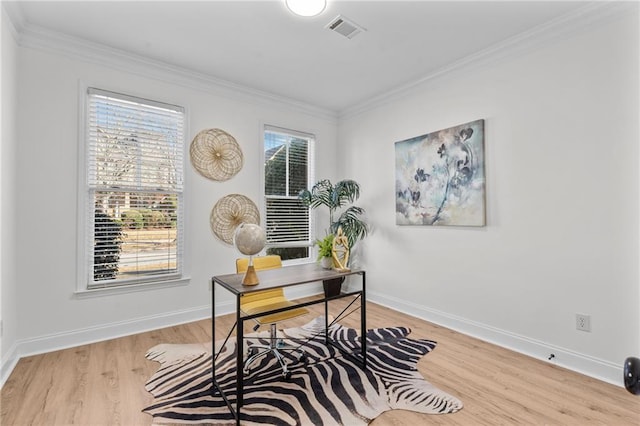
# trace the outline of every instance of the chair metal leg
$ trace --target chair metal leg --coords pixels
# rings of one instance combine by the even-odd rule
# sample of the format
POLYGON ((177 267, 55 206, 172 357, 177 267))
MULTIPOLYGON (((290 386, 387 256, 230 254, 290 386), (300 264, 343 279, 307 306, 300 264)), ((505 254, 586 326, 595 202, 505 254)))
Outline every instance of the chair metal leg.
POLYGON ((254 353, 247 358, 243 365, 243 369, 246 375, 250 370, 249 365, 258 358, 272 352, 278 361, 280 365, 285 379, 289 379, 291 375, 284 357, 281 352, 284 351, 294 351, 299 353, 298 361, 304 361, 306 357, 306 353, 300 348, 285 344, 283 339, 278 339, 276 324, 270 324, 270 334, 269 345, 256 344, 248 347, 249 354, 259 349, 259 352, 254 353))

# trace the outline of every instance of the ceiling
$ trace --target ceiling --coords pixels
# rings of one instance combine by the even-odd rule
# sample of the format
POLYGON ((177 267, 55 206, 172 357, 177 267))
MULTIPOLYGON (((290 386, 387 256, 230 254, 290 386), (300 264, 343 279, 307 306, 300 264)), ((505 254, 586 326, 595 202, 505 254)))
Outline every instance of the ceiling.
POLYGON ((11 4, 11 9, 20 16, 21 26, 28 28, 40 27, 160 61, 213 77, 329 110, 339 112, 438 71, 453 63, 563 15, 572 13, 588 3, 577 1, 350 1, 330 0, 322 15, 312 18, 297 17, 287 10, 283 0, 234 1, 22 1, 11 4), (339 14, 367 29, 352 39, 348 39, 324 27, 339 14))

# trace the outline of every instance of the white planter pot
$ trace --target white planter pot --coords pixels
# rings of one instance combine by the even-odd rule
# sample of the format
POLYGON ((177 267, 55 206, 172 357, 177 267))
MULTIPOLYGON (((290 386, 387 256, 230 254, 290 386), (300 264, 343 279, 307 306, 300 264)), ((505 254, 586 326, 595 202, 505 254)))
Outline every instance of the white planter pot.
POLYGON ((322 259, 321 257, 320 263, 321 267, 325 269, 331 269, 333 265, 333 263, 332 258, 328 257, 323 257, 322 259))

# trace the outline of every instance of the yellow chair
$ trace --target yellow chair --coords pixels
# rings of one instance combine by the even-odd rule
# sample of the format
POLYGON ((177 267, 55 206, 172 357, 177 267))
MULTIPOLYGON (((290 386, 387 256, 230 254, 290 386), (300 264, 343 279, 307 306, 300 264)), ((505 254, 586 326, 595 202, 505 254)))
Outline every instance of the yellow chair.
MULTIPOLYGON (((293 318, 310 313, 306 308, 299 308, 263 316, 255 318, 257 324, 254 331, 264 324, 270 324, 270 344, 266 345, 256 344, 248 347, 249 357, 244 363, 244 372, 248 374, 250 364, 258 358, 272 352, 280 364, 285 379, 289 379, 291 375, 281 351, 294 351, 299 353, 298 361, 303 361, 306 353, 299 348, 284 344, 283 340, 277 338, 276 322, 293 318)), ((277 288, 249 293, 241 297, 240 306, 242 312, 246 315, 252 315, 284 307, 296 305, 287 299, 282 288, 277 288)), ((273 255, 252 258, 255 271, 274 269, 282 267, 281 256, 273 255)), ((236 267, 237 273, 244 273, 248 268, 249 258, 241 258, 236 260, 236 267)))

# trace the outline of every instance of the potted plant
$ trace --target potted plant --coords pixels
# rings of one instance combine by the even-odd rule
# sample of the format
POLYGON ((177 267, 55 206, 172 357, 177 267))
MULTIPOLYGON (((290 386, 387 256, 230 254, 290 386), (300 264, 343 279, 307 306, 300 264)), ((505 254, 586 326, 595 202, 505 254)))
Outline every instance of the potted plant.
POLYGON ((315 244, 318 246, 318 260, 323 268, 329 269, 333 266, 332 251, 333 242, 334 238, 334 234, 328 234, 321 240, 316 240, 315 244))
POLYGON ((347 238, 351 249, 360 239, 363 239, 367 235, 369 230, 367 224, 361 217, 365 213, 364 209, 352 205, 348 207, 341 213, 339 217, 335 218, 336 211, 346 205, 352 203, 358 199, 360 194, 360 188, 358 183, 353 180, 343 180, 333 185, 327 178, 316 183, 310 191, 305 189, 300 192, 298 197, 307 208, 314 209, 325 205, 329 210, 329 226, 328 233, 335 234, 340 226, 347 238))
MULTIPOLYGON (((352 250, 356 243, 367 235, 369 231, 368 224, 361 218, 365 211, 361 207, 350 205, 358 199, 360 194, 360 186, 356 181, 348 179, 339 181, 334 186, 328 178, 319 181, 309 190, 302 190, 297 196, 306 207, 313 209, 323 206, 329 209, 329 228, 327 234, 333 236, 341 228, 348 241, 349 247, 352 250), (337 211, 348 205, 336 219, 337 211)), ((332 287, 331 294, 339 293, 343 278, 323 282, 326 292, 329 297, 328 287, 332 287)), ((328 250, 330 257, 332 247, 328 250)))

